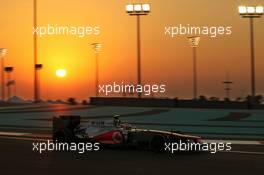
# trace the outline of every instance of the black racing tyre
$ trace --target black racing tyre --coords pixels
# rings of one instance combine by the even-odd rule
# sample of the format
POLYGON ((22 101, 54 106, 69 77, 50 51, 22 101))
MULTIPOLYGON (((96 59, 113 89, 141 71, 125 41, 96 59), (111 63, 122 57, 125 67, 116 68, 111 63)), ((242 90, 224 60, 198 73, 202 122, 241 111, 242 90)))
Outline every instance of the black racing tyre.
POLYGON ((115 132, 114 132, 112 136, 112 140, 117 144, 121 144, 120 145, 124 143, 124 138, 123 134, 119 131, 115 132))
POLYGON ((157 135, 153 137, 150 143, 150 148, 152 151, 157 153, 162 152, 164 151, 164 147, 165 141, 164 137, 160 135, 157 135))
POLYGON ((73 132, 69 129, 67 128, 65 128, 61 130, 56 132, 53 137, 53 140, 61 143, 69 143, 74 141, 75 139, 73 132))

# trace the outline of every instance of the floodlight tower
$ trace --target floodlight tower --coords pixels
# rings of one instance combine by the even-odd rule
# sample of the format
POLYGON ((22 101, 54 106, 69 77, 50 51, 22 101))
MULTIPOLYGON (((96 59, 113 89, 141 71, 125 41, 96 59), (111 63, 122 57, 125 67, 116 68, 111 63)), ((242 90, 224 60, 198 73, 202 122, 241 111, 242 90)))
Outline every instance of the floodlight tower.
MULTIPOLYGON (((37 64, 38 60, 37 57, 38 56, 37 51, 38 51, 37 48, 37 36, 36 32, 34 32, 33 39, 34 51, 33 49, 34 59, 34 68, 33 66, 34 70, 34 101, 36 104, 39 100, 39 96, 38 81, 38 74, 37 69, 38 71, 37 64)), ((37 0, 33 0, 33 25, 36 30, 37 27, 37 0)))
POLYGON ((100 43, 93 43, 91 44, 95 53, 95 92, 96 90, 95 95, 97 98, 99 95, 98 89, 99 83, 99 59, 98 61, 99 57, 98 59, 99 55, 100 50, 101 52, 102 44, 100 43))
POLYGON ((244 18, 249 18, 250 22, 250 37, 251 61, 251 96, 254 97, 256 96, 255 76, 255 56, 254 39, 254 18, 261 18, 261 17, 263 14, 263 6, 239 6, 238 10, 241 17, 244 18))
POLYGON ((197 78, 197 60, 196 49, 198 46, 200 41, 200 37, 198 36, 190 36, 192 37, 188 37, 188 38, 190 45, 193 49, 193 99, 197 100, 197 90, 198 87, 197 83, 198 85, 197 78))
POLYGON ((7 49, 5 48, 0 48, 0 52, 1 66, 1 94, 3 102, 5 99, 5 83, 4 68, 4 57, 5 57, 7 53, 7 49))
MULTIPOLYGON (((151 7, 149 3, 143 3, 145 4, 139 3, 135 3, 137 4, 127 4, 126 7, 126 11, 129 15, 138 17, 137 18, 137 84, 140 85, 142 84, 141 77, 141 49, 140 32, 140 16, 149 14, 150 12, 151 7)), ((138 99, 139 97, 140 99, 142 94, 139 91, 138 95, 138 99)))

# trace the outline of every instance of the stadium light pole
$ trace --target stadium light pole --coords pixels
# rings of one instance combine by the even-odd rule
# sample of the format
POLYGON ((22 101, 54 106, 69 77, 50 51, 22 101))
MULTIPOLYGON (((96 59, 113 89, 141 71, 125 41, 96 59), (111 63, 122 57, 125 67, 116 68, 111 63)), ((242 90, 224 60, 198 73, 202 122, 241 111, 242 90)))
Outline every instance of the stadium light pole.
MULTIPOLYGON (((34 32, 33 39, 33 45, 34 49, 33 50, 34 64, 33 69, 34 67, 34 102, 37 103, 40 101, 40 97, 38 77, 38 69, 39 71, 42 67, 42 65, 40 64, 38 64, 38 57, 37 40, 37 34, 38 33, 34 32)), ((37 0, 33 0, 33 25, 36 30, 37 27, 37 0)))
MULTIPOLYGON (((142 84, 141 77, 141 49, 140 32, 140 16, 149 14, 151 9, 151 7, 149 3, 145 3, 141 4, 139 3, 135 3, 137 4, 127 4, 126 7, 126 11, 129 15, 138 17, 137 18, 137 84, 140 85, 142 84)), ((139 97, 140 99, 142 94, 139 91, 138 95, 138 99, 139 97)))
POLYGON ((198 36, 190 36, 192 37, 188 37, 189 42, 191 47, 192 47, 193 51, 193 99, 197 100, 197 91, 198 87, 197 83, 198 85, 197 78, 197 56, 196 49, 198 46, 200 41, 200 37, 198 36))
POLYGON ((98 89, 99 81, 99 59, 98 61, 99 57, 99 52, 101 51, 102 45, 101 43, 93 43, 91 44, 93 49, 95 53, 95 96, 98 97, 99 95, 98 89))
POLYGON ((5 48, 0 48, 0 52, 1 66, 1 95, 3 102, 5 99, 5 83, 4 68, 4 57, 5 57, 7 53, 7 49, 5 48))
POLYGON ((254 18, 261 18, 261 17, 263 14, 263 6, 239 6, 238 10, 241 17, 244 18, 249 18, 250 23, 250 41, 251 59, 251 93, 252 97, 255 97, 256 95, 255 75, 255 56, 254 39, 254 18))

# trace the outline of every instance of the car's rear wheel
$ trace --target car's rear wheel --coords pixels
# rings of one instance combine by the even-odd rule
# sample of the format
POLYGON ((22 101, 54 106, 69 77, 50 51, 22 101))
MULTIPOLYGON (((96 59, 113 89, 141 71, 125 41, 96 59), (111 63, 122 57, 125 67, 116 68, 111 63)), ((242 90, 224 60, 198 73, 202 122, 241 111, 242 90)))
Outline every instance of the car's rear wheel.
POLYGON ((159 135, 157 135, 153 137, 150 144, 150 148, 152 151, 157 153, 162 152, 164 151, 164 147, 165 141, 164 137, 159 135))

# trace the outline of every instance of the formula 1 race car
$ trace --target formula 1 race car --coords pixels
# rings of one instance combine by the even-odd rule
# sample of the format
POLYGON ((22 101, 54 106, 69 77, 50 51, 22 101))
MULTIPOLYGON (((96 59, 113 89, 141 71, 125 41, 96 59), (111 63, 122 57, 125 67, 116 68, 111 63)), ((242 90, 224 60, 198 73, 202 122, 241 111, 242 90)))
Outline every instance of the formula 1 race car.
POLYGON ((127 123, 123 123, 120 121, 118 116, 114 116, 114 121, 110 123, 106 123, 105 121, 92 121, 84 123, 84 127, 80 125, 81 121, 81 116, 60 116, 58 117, 53 117, 53 140, 57 142, 87 142, 96 143, 113 148, 119 148, 123 147, 130 148, 136 148, 146 150, 151 150, 155 152, 160 152, 164 151, 164 144, 167 142, 191 142, 200 143, 201 138, 196 136, 188 135, 179 132, 171 131, 154 130, 144 129, 138 129, 134 127, 127 123))

